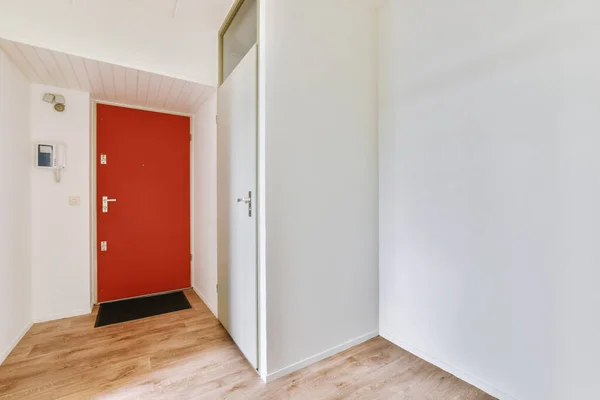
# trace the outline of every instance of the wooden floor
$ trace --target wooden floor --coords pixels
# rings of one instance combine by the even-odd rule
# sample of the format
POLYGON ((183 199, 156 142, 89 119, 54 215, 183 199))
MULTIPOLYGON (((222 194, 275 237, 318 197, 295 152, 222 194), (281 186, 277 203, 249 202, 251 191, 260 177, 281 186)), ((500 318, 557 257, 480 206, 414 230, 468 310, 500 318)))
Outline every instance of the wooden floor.
POLYGON ((493 399, 488 395, 380 338, 376 338, 269 384, 264 384, 236 347, 223 328, 194 292, 186 292, 193 309, 100 328, 94 328, 95 314, 34 325, 0 368, 0 399, 223 399, 391 399, 493 399))

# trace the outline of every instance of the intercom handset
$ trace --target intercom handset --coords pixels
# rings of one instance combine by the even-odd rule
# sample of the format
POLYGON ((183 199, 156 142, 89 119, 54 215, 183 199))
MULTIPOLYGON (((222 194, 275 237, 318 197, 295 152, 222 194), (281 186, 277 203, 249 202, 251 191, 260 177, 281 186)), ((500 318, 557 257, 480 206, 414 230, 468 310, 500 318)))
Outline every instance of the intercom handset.
POLYGON ((35 143, 35 164, 36 168, 53 170, 56 182, 60 182, 61 174, 61 170, 66 167, 66 146, 61 143, 56 143, 44 142, 44 143, 35 143))

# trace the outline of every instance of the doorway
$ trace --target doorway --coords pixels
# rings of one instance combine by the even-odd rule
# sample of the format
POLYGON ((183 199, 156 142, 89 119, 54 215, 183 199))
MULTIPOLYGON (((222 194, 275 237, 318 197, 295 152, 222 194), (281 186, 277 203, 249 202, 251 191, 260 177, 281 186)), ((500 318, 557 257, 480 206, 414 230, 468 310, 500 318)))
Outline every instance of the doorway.
POLYGON ((218 318, 252 366, 258 369, 258 292, 257 189, 257 125, 258 105, 257 0, 245 0, 236 2, 220 33, 220 64, 219 73, 220 85, 217 98, 217 133, 218 263, 218 318))
POLYGON ((190 117, 101 104, 96 104, 96 211, 97 299, 99 303, 184 289, 191 287, 190 192, 190 117))

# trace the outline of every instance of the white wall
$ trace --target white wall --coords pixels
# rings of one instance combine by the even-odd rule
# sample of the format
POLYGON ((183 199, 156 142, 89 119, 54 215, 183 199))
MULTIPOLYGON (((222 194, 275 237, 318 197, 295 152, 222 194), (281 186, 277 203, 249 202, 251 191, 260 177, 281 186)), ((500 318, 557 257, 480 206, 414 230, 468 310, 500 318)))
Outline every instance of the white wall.
POLYGON ((32 148, 29 137, 29 98, 30 94, 29 83, 1 50, 0 53, 0 148, 2 152, 0 159, 0 331, 0 365, 31 324, 31 269, 30 242, 31 238, 30 223, 30 170, 32 163, 32 148))
POLYGON ((382 335, 501 398, 536 399, 596 398, 600 387, 596 377, 600 347, 597 340, 600 318, 597 310, 600 250, 597 242, 600 219, 600 164, 598 160, 600 107, 598 3, 584 0, 513 0, 498 2, 462 0, 449 3, 428 1, 389 1, 380 11, 380 324, 382 335))
POLYGON ((377 334, 378 326, 378 222, 377 187, 376 12, 344 0, 267 0, 260 4, 264 9, 260 41, 265 48, 261 56, 261 76, 266 77, 263 104, 266 113, 261 127, 260 152, 265 161, 266 257, 260 271, 266 273, 266 313, 268 341, 267 368, 270 380, 377 334))
POLYGON ((63 171, 61 182, 55 183, 52 172, 35 168, 30 164, 32 183, 32 253, 33 277, 33 317, 35 321, 47 320, 86 313, 90 312, 91 299, 90 286, 91 255, 90 240, 90 93, 68 90, 35 84, 31 89, 31 134, 33 142, 46 141, 64 142, 67 147, 67 168, 63 171), (65 96, 66 102, 66 111, 62 113, 55 112, 51 105, 41 100, 44 92, 59 93, 65 96), (79 196, 80 206, 69 206, 69 196, 79 196))
MULTIPOLYGON (((196 20, 182 15, 172 19, 170 11, 159 13, 155 3, 140 6, 137 2, 111 1, 70 1, 22 0, 3 0, 0 5, 0 37, 15 41, 102 61, 213 86, 217 85, 217 29, 213 28, 215 22, 202 20, 205 16, 200 14, 196 20)), ((213 14, 207 12, 207 18, 219 21, 222 17, 220 11, 213 14)), ((182 6, 180 14, 185 12, 182 6)))
POLYGON ((218 309, 216 288, 217 280, 217 133, 216 125, 217 98, 216 91, 201 107, 193 119, 193 162, 194 168, 193 175, 194 209, 193 280, 193 287, 210 309, 216 314, 218 309))

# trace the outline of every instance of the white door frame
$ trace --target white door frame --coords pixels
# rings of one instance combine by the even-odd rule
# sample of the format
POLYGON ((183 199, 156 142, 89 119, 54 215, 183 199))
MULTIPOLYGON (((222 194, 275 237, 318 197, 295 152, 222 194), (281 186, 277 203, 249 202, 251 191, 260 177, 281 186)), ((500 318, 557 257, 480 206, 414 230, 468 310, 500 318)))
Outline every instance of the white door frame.
POLYGON ((194 124, 194 115, 153 108, 93 99, 91 103, 91 126, 90 164, 90 204, 91 254, 90 252, 91 264, 90 284, 91 290, 91 307, 97 304, 97 270, 97 208, 96 200, 97 190, 97 165, 96 161, 97 151, 97 104, 103 104, 127 108, 161 113, 189 117, 190 119, 190 133, 191 137, 190 148, 190 236, 190 250, 192 257, 190 261, 191 278, 190 287, 193 287, 194 277, 193 259, 194 257, 194 189, 194 166, 193 147, 192 142, 195 138, 193 130, 194 124))

